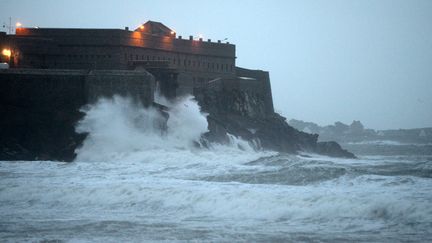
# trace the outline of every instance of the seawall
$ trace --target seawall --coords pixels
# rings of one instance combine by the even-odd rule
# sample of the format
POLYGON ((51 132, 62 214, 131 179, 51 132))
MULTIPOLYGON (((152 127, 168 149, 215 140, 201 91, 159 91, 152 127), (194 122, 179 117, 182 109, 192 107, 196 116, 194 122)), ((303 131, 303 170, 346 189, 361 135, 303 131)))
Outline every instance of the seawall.
POLYGON ((32 69, 10 69, 0 71, 0 160, 50 160, 71 161, 75 156, 74 151, 76 147, 80 145, 86 134, 75 134, 74 125, 82 118, 83 114, 80 110, 82 106, 93 102, 100 97, 110 97, 115 94, 128 95, 147 106, 152 105, 154 90, 154 77, 145 71, 135 71, 99 70, 95 71, 81 70, 54 70, 32 69))

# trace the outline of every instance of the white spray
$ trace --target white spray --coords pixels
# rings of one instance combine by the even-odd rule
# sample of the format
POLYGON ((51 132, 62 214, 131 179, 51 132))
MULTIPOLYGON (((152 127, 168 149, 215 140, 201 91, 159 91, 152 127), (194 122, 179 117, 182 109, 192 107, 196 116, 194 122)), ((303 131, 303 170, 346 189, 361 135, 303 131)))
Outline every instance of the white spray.
MULTIPOLYGON (((145 108, 140 104, 135 103, 129 98, 115 96, 111 99, 102 98, 96 103, 83 108, 82 111, 86 113, 85 117, 78 123, 76 130, 80 133, 88 133, 87 137, 80 148, 76 150, 77 154, 76 161, 116 161, 120 160, 135 161, 141 161, 144 153, 154 152, 156 151, 197 150, 196 145, 200 140, 202 135, 208 131, 207 114, 201 112, 199 106, 192 96, 188 96, 180 98, 173 102, 167 100, 156 94, 156 101, 168 107, 169 117, 167 123, 167 128, 164 132, 160 125, 165 119, 161 113, 154 108, 145 108)), ((233 147, 240 147, 247 151, 254 151, 247 142, 229 135, 233 147)))

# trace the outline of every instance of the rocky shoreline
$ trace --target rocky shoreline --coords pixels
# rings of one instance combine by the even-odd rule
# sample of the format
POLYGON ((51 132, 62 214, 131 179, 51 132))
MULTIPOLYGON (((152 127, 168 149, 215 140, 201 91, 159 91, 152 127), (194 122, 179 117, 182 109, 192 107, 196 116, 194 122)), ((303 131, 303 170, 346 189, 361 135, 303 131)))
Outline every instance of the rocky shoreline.
MULTIPOLYGON (((77 133, 75 129, 76 124, 85 115, 80 109, 84 106, 93 102, 99 97, 109 97, 115 94, 126 96, 133 96, 139 100, 147 107, 152 105, 163 111, 163 106, 154 103, 154 79, 148 72, 104 71, 94 72, 47 70, 26 71, 12 71, 0 73, 2 80, 0 90, 0 125, 1 129, 0 138, 0 160, 39 160, 72 161, 76 158, 75 150, 80 147, 87 135, 77 133)), ((222 84, 220 87, 214 86, 194 90, 195 97, 204 112, 209 114, 207 118, 209 132, 203 136, 209 142, 226 143, 229 139, 228 134, 258 143, 263 149, 289 153, 309 152, 330 156, 348 158, 355 158, 354 154, 343 149, 335 142, 318 142, 318 135, 301 132, 288 125, 285 118, 267 108, 269 101, 265 93, 260 93, 255 89, 232 87, 228 88, 222 84)))
POLYGON ((212 87, 198 90, 197 101, 205 112, 209 113, 208 119, 209 128, 210 132, 204 136, 210 141, 225 142, 228 140, 227 134, 231 134, 238 137, 251 141, 258 141, 263 149, 274 150, 274 151, 292 153, 304 152, 315 153, 328 156, 347 158, 355 158, 355 154, 343 149, 337 142, 318 142, 318 135, 302 132, 294 128, 287 123, 286 118, 275 112, 268 114, 268 110, 265 109, 265 100, 252 90, 238 89, 228 90, 223 87, 219 88, 212 87))

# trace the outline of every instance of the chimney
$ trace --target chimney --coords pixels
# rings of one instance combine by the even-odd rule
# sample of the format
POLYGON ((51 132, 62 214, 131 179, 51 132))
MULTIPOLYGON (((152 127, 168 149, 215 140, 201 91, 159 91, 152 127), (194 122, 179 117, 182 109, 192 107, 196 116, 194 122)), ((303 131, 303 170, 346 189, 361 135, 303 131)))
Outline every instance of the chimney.
POLYGON ((182 39, 182 38, 181 34, 179 37, 178 35, 178 39, 182 39))
POLYGON ((191 34, 189 37, 189 40, 193 40, 193 36, 191 34))
POLYGON ((211 42, 211 39, 206 40, 209 42, 211 42))
POLYGON ((129 27, 126 26, 125 29, 127 31, 129 31, 129 27))

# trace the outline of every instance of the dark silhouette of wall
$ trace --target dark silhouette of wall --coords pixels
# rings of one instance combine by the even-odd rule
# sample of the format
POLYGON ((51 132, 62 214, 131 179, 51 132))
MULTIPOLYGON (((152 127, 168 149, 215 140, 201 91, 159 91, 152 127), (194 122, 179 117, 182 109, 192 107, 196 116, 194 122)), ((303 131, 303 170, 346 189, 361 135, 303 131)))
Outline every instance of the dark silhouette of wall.
POLYGON ((0 160, 53 160, 72 161, 75 156, 74 150, 80 145, 86 135, 75 133, 75 125, 84 116, 80 109, 84 105, 94 102, 100 97, 109 97, 116 94, 132 96, 136 101, 148 106, 153 103, 154 81, 153 76, 144 71, 101 71, 71 70, 11 69, 9 70, 0 70, 0 160))

